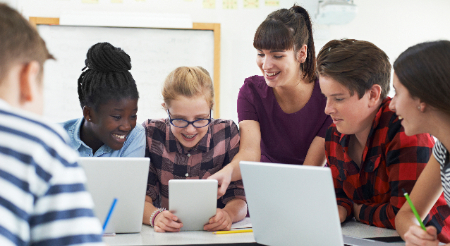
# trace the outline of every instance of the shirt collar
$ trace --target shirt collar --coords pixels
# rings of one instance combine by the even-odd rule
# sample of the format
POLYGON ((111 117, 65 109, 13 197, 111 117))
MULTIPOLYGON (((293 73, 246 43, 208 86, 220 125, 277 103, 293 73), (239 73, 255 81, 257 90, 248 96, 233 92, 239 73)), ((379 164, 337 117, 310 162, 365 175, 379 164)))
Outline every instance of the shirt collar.
POLYGON ((176 152, 184 154, 198 150, 198 151, 205 152, 209 151, 210 147, 210 143, 212 138, 212 126, 213 126, 212 122, 207 126, 208 130, 204 137, 200 140, 198 144, 189 151, 186 151, 184 148, 176 138, 173 134, 170 128, 170 123, 168 117, 165 121, 166 125, 166 149, 170 152, 176 152))
MULTIPOLYGON (((80 137, 80 132, 83 122, 84 124, 84 119, 83 117, 79 119, 67 130, 71 139, 70 144, 71 142, 71 147, 77 150, 79 150, 82 146, 92 151, 92 149, 83 142, 80 137)), ((110 147, 104 144, 97 150, 95 154, 96 156, 111 152, 113 151, 110 147)))

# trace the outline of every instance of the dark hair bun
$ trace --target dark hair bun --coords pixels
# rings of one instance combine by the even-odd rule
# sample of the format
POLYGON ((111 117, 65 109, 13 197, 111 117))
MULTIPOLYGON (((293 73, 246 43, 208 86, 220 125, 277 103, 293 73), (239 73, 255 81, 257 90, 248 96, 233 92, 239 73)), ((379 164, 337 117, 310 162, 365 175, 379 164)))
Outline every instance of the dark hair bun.
POLYGON ((117 48, 107 42, 102 43, 98 43, 94 45, 88 50, 87 57, 85 61, 86 66, 90 69, 96 70, 102 72, 125 72, 131 69, 131 60, 129 55, 124 52, 121 48, 117 48))

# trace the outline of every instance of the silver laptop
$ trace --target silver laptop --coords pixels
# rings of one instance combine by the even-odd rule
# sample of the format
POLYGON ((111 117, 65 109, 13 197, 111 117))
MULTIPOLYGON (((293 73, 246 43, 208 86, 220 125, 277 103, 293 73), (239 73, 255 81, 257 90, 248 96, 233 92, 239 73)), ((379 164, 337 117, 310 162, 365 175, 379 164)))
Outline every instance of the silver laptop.
POLYGON ((94 210, 95 214, 103 225, 114 198, 118 199, 114 210, 106 228, 104 233, 139 233, 141 230, 145 199, 148 175, 150 162, 149 158, 101 157, 81 157, 78 162, 83 167, 87 177, 87 190, 91 193, 95 206, 94 210))
POLYGON ((174 212, 174 213, 180 220, 183 224, 182 231, 194 231, 203 230, 204 225, 208 223, 209 219, 216 214, 217 202, 217 194, 218 184, 217 180, 197 179, 189 179, 185 180, 173 179, 169 181, 169 210, 174 212))
POLYGON ((389 245, 385 243, 363 239, 343 236, 336 203, 336 198, 330 169, 319 167, 241 161, 240 166, 254 234, 257 243, 274 246, 301 245, 316 245, 337 246, 350 245, 364 246, 369 245, 389 245))

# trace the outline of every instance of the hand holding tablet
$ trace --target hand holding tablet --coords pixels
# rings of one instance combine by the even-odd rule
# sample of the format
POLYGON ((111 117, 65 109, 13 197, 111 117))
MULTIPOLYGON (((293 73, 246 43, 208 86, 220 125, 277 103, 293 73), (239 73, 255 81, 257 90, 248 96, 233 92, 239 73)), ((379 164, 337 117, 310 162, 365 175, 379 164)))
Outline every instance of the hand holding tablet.
POLYGON ((178 180, 173 179, 169 181, 169 211, 178 218, 182 225, 181 230, 185 231, 204 230, 204 226, 209 223, 209 220, 216 215, 217 203, 217 190, 218 184, 217 180, 196 179, 178 180))

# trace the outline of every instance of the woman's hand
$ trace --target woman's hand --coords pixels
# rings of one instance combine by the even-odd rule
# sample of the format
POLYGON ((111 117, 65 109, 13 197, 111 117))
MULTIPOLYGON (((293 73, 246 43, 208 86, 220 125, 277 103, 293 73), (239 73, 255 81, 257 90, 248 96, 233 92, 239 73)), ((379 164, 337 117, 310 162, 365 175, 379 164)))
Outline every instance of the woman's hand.
POLYGON ((423 230, 420 226, 416 225, 411 225, 413 226, 410 226, 408 231, 404 234, 404 238, 406 243, 405 245, 408 246, 434 246, 439 245, 439 242, 437 238, 437 232, 436 228, 432 226, 426 227, 426 231, 423 230))
POLYGON ((230 184, 233 172, 233 169, 231 168, 224 167, 224 168, 217 172, 211 176, 206 179, 216 179, 218 182, 218 190, 217 199, 218 199, 223 196, 226 192, 229 185, 230 184))
POLYGON ((209 223, 204 226, 204 230, 211 231, 218 231, 225 230, 227 231, 231 229, 232 222, 232 218, 230 216, 224 209, 217 209, 216 211, 216 215, 210 218, 209 223))
POLYGON ((169 211, 163 211, 156 216, 154 223, 154 228, 155 232, 178 232, 183 225, 179 220, 178 217, 169 211))

